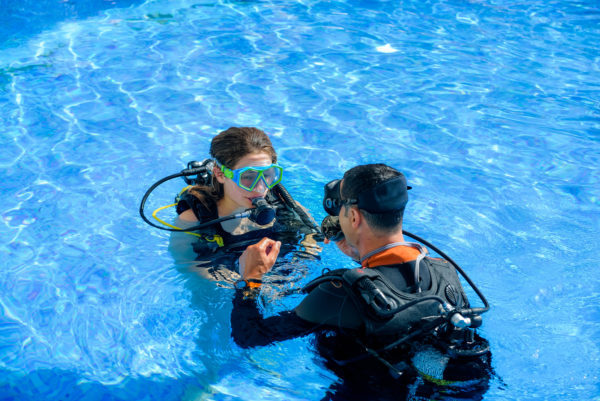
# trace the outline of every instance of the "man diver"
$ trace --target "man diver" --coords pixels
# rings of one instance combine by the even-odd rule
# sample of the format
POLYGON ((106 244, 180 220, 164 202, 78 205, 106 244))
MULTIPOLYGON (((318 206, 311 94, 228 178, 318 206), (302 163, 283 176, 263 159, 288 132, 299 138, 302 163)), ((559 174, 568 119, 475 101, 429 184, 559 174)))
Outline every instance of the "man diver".
POLYGON ((342 251, 360 263, 361 268, 333 270, 312 281, 303 290, 308 293, 296 308, 264 319, 256 302, 263 275, 269 271, 277 259, 281 244, 268 238, 248 247, 238 260, 242 279, 237 282, 231 318, 233 340, 241 347, 253 347, 312 333, 316 334, 316 348, 323 357, 326 365, 342 379, 328 393, 327 399, 398 399, 403 393, 428 397, 440 390, 439 386, 459 386, 463 388, 462 394, 472 399, 486 389, 490 371, 490 352, 486 341, 474 332, 481 323, 479 308, 471 308, 452 262, 428 256, 426 249, 419 244, 406 242, 402 230, 403 215, 408 199, 408 187, 403 173, 383 164, 370 164, 354 167, 345 173, 343 179, 330 182, 325 187, 324 207, 330 216, 325 219, 330 222, 338 217, 341 233, 334 239, 342 251))

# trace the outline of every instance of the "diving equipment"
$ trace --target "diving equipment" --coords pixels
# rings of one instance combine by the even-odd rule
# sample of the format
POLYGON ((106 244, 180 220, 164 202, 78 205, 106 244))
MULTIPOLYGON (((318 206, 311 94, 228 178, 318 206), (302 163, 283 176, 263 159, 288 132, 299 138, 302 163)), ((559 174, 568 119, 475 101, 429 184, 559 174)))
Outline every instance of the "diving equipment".
POLYGON ((321 230, 326 238, 331 241, 337 242, 345 238, 340 225, 338 216, 327 215, 323 220, 321 224, 321 230))
MULTIPOLYGON (((156 217, 156 213, 163 209, 177 205, 179 199, 173 204, 159 208, 153 213, 153 217, 167 227, 160 226, 152 222, 146 217, 144 209, 146 201, 156 188, 167 181, 180 177, 189 185, 211 186, 213 178, 213 172, 216 162, 210 159, 205 159, 201 161, 191 161, 187 164, 187 168, 178 173, 160 179, 148 189, 142 198, 139 210, 140 215, 145 222, 153 227, 163 230, 175 232, 184 232, 192 234, 197 231, 224 221, 246 217, 260 225, 264 225, 272 221, 275 215, 275 209, 263 198, 256 198, 253 202, 253 207, 241 212, 203 222, 188 228, 183 229, 169 224, 156 217)), ((321 234, 319 227, 306 212, 306 211, 297 204, 281 183, 281 171, 275 175, 277 180, 270 182, 271 191, 282 200, 284 204, 298 216, 303 223, 317 235, 321 234)), ((256 183, 261 179, 267 181, 271 179, 265 177, 270 166, 253 168, 259 170, 255 178, 256 183)))
POLYGON ((351 335, 366 352, 346 360, 336 360, 337 364, 344 365, 358 361, 373 355, 377 360, 384 361, 383 354, 393 351, 413 340, 433 342, 451 357, 476 357, 489 352, 489 347, 473 342, 474 329, 481 325, 481 314, 489 307, 484 297, 485 308, 471 308, 453 266, 445 260, 425 256, 421 261, 422 269, 430 272, 431 283, 420 292, 413 291, 415 285, 409 285, 406 289, 398 288, 391 272, 415 268, 415 261, 394 265, 355 269, 339 269, 327 272, 304 287, 302 291, 310 293, 296 309, 296 313, 303 319, 317 324, 334 325, 343 332, 350 330, 362 332, 368 343, 363 343, 357 336, 351 335))
POLYGON ((251 220, 259 225, 265 225, 271 222, 275 217, 275 210, 264 198, 260 197, 258 198, 254 198, 252 201, 254 208, 250 209, 250 216, 248 216, 251 220))
POLYGON ((249 166, 233 170, 228 168, 217 161, 217 164, 226 177, 230 179, 241 188, 251 192, 261 179, 267 188, 271 189, 281 181, 283 176, 283 168, 275 163, 268 166, 249 166))
POLYGON ((205 159, 202 161, 192 161, 188 162, 186 169, 181 172, 185 175, 181 178, 183 178, 187 185, 193 185, 210 186, 212 179, 212 171, 215 164, 213 160, 209 159, 205 159), (190 177, 196 174, 195 179, 190 177))

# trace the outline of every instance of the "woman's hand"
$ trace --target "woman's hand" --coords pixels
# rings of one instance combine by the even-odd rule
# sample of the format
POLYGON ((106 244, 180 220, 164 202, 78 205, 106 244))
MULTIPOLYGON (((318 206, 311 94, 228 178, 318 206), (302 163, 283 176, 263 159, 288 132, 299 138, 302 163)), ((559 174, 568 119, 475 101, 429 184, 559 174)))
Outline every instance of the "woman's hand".
POLYGON ((241 275, 243 279, 256 279, 261 280, 263 275, 269 271, 270 271, 276 260, 280 251, 281 243, 265 237, 262 240, 255 244, 248 246, 239 259, 240 276, 241 275))

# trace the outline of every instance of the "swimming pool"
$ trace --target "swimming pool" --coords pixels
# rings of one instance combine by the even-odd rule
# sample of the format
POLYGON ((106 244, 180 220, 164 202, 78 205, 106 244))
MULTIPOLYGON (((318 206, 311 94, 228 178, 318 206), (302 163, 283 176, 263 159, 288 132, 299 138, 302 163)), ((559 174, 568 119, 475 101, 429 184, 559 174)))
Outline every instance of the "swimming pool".
MULTIPOLYGON (((0 19, 0 151, 2 215, 0 290, 0 399, 45 400, 87 399, 215 400, 254 399, 319 400, 336 377, 321 366, 306 337, 254 350, 240 350, 230 339, 231 290, 177 271, 168 250, 168 234, 146 226, 137 214, 140 198, 153 181, 181 170, 189 160, 205 158, 211 136, 232 125, 258 126, 270 134, 286 171, 286 188, 321 221, 322 185, 355 164, 382 161, 403 170, 413 188, 404 227, 438 245, 464 267, 492 304, 481 331, 491 343, 496 377, 485 396, 485 400, 600 400, 600 279, 597 274, 600 232, 600 56, 600 8, 591 1, 295 1, 211 1, 187 0, 64 2, 0 2, 7 11, 0 19)), ((351 267, 334 248, 326 248, 304 281, 317 276, 324 266, 351 267)), ((149 208, 169 203, 183 182, 160 189, 149 208)), ((293 295, 266 306, 269 314, 295 305, 299 299, 293 295)))

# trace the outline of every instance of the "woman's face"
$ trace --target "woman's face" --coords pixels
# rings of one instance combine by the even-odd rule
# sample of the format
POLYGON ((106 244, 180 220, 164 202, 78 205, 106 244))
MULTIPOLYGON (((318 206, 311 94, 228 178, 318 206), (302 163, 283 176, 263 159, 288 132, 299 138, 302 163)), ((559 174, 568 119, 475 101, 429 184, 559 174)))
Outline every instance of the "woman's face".
MULTIPOLYGON (((225 213, 230 214, 235 210, 241 208, 248 208, 252 207, 252 199, 260 197, 265 197, 268 190, 263 180, 260 179, 252 191, 248 191, 238 186, 233 180, 225 177, 218 167, 215 167, 215 175, 219 183, 223 184, 224 188, 224 197, 221 204, 225 213)), ((268 166, 272 164, 272 160, 270 155, 263 152, 248 154, 241 158, 231 170, 234 170, 249 166, 258 167, 268 166)))

